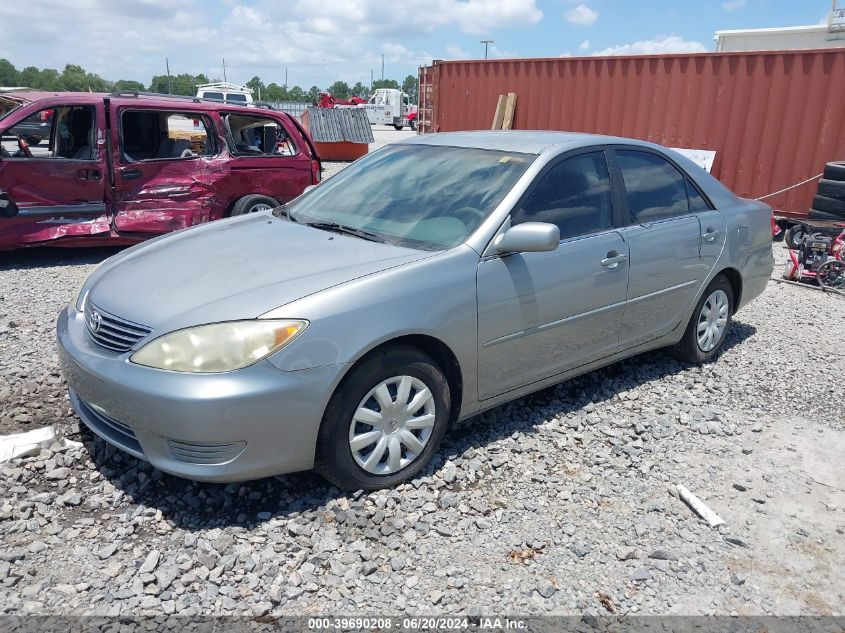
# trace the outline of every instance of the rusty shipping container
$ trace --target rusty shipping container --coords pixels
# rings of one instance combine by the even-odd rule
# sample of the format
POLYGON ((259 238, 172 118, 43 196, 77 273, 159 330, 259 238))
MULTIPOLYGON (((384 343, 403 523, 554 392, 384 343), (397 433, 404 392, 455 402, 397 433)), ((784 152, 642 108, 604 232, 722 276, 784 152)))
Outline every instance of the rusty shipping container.
MULTIPOLYGON (((498 96, 512 91, 518 95, 513 129, 546 129, 607 134, 649 140, 666 146, 717 151, 712 173, 740 196, 754 198, 771 193, 821 173, 825 161, 845 160, 845 49, 792 51, 688 54, 645 56, 461 61, 435 61, 432 66, 420 68, 420 133, 491 128, 498 96)), ((812 182, 766 200, 773 208, 797 215, 806 215, 817 186, 812 182)))

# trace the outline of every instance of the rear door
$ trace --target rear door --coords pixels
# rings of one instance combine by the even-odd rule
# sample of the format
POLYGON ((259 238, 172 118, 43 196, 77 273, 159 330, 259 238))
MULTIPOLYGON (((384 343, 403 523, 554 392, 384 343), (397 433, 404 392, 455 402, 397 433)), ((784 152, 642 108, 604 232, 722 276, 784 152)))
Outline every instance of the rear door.
POLYGON ((254 112, 222 112, 227 134, 227 142, 230 158, 227 178, 219 183, 231 203, 244 195, 255 194, 266 195, 284 203, 300 195, 306 187, 315 183, 312 161, 311 149, 296 127, 289 124, 284 117, 274 113, 258 110, 254 112))
POLYGON ((643 148, 616 148, 613 159, 620 172, 627 209, 628 226, 625 230, 630 250, 630 266, 627 299, 620 337, 620 348, 627 349, 665 335, 678 325, 686 308, 693 300, 709 269, 700 257, 701 235, 699 220, 690 210, 686 187, 686 177, 677 167, 660 154, 643 148))
POLYGON ((33 105, 12 114, 0 123, 0 134, 5 152, 0 161, 0 247, 33 244, 66 237, 85 237, 110 235, 110 221, 105 202, 106 154, 104 140, 105 119, 103 103, 70 98, 38 107, 33 105), (45 140, 21 149, 16 137, 37 126, 42 126, 49 121, 45 140))
POLYGON ((171 109, 130 106, 111 104, 114 177, 114 223, 120 234, 162 234, 209 220, 214 192, 208 185, 206 161, 221 151, 211 118, 205 111, 176 107, 171 109))

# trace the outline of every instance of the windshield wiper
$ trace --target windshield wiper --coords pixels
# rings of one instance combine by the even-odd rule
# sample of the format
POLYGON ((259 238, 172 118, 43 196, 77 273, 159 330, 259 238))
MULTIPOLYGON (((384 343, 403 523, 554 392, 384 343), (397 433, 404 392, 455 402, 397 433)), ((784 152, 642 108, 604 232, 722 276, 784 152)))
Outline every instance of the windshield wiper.
POLYGON ((294 222, 298 222, 291 214, 288 208, 286 203, 282 203, 277 207, 272 210, 272 215, 276 217, 283 217, 290 221, 294 222))
POLYGON ((362 229, 356 228, 333 222, 310 222, 305 225, 318 229, 350 235, 371 241, 382 243, 387 243, 387 240, 379 234, 362 229))

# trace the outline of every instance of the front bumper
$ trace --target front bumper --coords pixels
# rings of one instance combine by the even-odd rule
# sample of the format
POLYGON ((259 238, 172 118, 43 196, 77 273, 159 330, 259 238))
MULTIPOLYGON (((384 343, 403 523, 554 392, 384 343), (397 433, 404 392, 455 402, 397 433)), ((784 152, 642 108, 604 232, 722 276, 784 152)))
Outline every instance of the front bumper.
POLYGON ((194 480, 224 482, 241 481, 312 468, 318 430, 324 409, 344 366, 338 365, 295 371, 282 371, 265 361, 237 371, 218 374, 190 374, 151 369, 128 362, 131 353, 117 354, 96 346, 87 335, 82 314, 70 307, 59 315, 57 327, 59 356, 73 408, 86 425, 110 443, 152 464, 163 471, 194 480))

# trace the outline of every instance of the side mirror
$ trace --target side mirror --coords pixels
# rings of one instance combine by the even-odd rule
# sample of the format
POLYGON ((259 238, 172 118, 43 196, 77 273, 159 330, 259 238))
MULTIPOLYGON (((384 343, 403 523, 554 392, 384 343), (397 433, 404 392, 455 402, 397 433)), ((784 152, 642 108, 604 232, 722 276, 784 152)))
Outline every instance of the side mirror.
POLYGON ((557 225, 539 222, 527 222, 511 227, 496 239, 494 246, 499 253, 537 252, 545 252, 557 250, 560 240, 560 231, 557 225))

